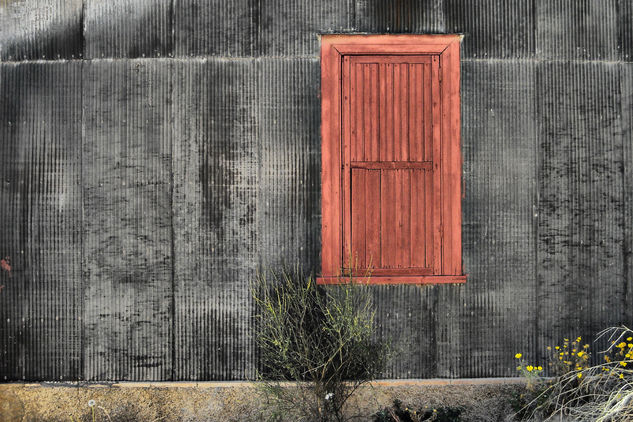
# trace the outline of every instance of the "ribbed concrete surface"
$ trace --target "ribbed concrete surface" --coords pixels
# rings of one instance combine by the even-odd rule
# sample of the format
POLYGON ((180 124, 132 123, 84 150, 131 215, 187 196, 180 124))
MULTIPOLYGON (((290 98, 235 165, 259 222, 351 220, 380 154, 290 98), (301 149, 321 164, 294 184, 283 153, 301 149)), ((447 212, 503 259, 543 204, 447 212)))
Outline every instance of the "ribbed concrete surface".
POLYGON ((578 1, 355 0, 318 2, 237 0, 0 1, 0 258, 9 257, 13 272, 0 271, 0 375, 0 380, 236 380, 253 378, 258 365, 248 284, 258 269, 300 264, 307 270, 319 271, 320 231, 320 98, 319 34, 337 32, 398 33, 462 33, 462 149, 464 161, 463 258, 469 282, 459 286, 379 286, 374 289, 378 336, 392 339, 399 356, 388 365, 385 378, 514 376, 514 353, 542 359, 544 348, 566 336, 590 337, 608 325, 633 322, 633 172, 632 123, 633 85, 632 0, 578 1))

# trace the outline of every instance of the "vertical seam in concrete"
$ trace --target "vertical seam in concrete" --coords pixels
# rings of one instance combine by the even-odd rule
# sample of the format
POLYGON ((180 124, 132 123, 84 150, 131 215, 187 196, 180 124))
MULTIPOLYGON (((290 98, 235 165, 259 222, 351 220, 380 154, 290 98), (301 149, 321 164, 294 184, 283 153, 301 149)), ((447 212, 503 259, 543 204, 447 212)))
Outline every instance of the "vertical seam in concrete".
MULTIPOLYGON (((80 302, 81 309, 79 313, 81 318, 80 323, 80 347, 79 380, 86 380, 85 361, 85 303, 86 279, 84 269, 85 245, 85 237, 84 222, 85 212, 84 207, 85 203, 84 190, 84 153, 85 131, 84 79, 84 62, 82 61, 80 67, 80 92, 81 114, 81 131, 79 159, 81 211, 80 224, 80 302)), ((82 14, 82 23, 83 21, 83 12, 82 14)))
MULTIPOLYGON (((536 203, 533 207, 532 213, 534 228, 534 271, 536 294, 536 311, 534 315, 534 343, 537 354, 542 348, 540 342, 541 337, 539 334, 539 316, 541 312, 541 302, 539 298, 541 290, 541 280, 539 276, 539 256, 538 252, 539 248, 539 234, 541 214, 540 203, 540 193, 541 187, 539 175, 541 170, 540 167, 540 155, 541 149, 540 145, 541 133, 541 116, 540 103, 538 100, 540 90, 539 63, 535 63, 533 70, 534 85, 533 96, 533 103, 536 128, 535 129, 535 141, 534 145, 535 149, 534 159, 535 161, 535 182, 536 180, 535 199, 536 203)), ((536 23, 535 25, 535 56, 536 54, 536 23)), ((537 9, 535 4, 534 9, 537 9)))
MULTIPOLYGON (((173 57, 175 51, 176 45, 175 47, 176 42, 175 37, 175 30, 173 22, 174 22, 174 4, 176 0, 170 0, 168 10, 168 14, 169 40, 169 51, 167 54, 168 57, 173 57)), ((172 79, 170 76, 170 82, 172 79)), ((173 161, 173 155, 172 157, 172 163, 173 161)), ((173 110, 173 104, 172 107, 173 110)), ((173 82, 172 85, 173 87, 173 82)))
POLYGON ((438 360, 439 354, 438 337, 437 333, 439 324, 438 312, 439 300, 439 289, 434 285, 433 292, 433 324, 431 324, 431 336, 433 343, 432 353, 434 354, 432 364, 431 377, 440 377, 438 360))
MULTIPOLYGON (((626 212, 627 195, 626 192, 627 183, 626 176, 627 150, 624 146, 625 132, 628 128, 626 121, 624 105, 629 102, 624 98, 622 79, 623 81, 623 64, 618 65, 618 89, 620 100, 620 136, 622 143, 622 162, 621 166, 622 184, 621 198, 622 204, 622 217, 621 228, 623 235, 622 249, 623 259, 623 306, 625 323, 630 323, 633 317, 633 313, 627 305, 630 299, 631 293, 629 289, 629 262, 630 256, 628 251, 629 247, 629 238, 627 237, 626 212)), ((620 44, 618 39, 618 46, 620 44)))
POLYGON ((356 1, 354 0, 349 0, 351 5, 350 10, 350 19, 348 22, 348 27, 351 27, 355 31, 358 27, 357 23, 356 10, 356 1))
MULTIPOLYGON (((86 0, 83 0, 82 3, 81 15, 80 19, 81 31, 81 48, 80 57, 85 59, 86 55, 86 48, 85 25, 85 18, 86 0)), ((82 71, 81 73, 83 74, 83 64, 82 67, 82 71)), ((83 97, 83 90, 82 92, 82 99, 83 97)), ((82 77, 82 82, 83 80, 83 76, 82 77)))
POLYGON ((170 380, 174 381, 176 360, 176 313, 175 309, 176 305, 175 293, 176 287, 175 274, 176 256, 174 219, 175 221, 174 202, 174 145, 175 134, 174 131, 174 89, 174 66, 171 62, 169 68, 170 77, 169 97, 170 111, 169 110, 170 121, 170 199, 171 253, 171 336, 170 334, 171 351, 170 380))

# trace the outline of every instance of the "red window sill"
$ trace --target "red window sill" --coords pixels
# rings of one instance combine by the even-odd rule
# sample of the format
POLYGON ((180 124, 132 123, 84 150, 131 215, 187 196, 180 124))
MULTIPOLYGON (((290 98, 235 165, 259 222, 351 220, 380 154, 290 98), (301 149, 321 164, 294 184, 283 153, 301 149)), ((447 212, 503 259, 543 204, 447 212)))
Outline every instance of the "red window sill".
MULTIPOLYGON (((351 279, 355 282, 372 285, 397 284, 450 284, 465 283, 466 281, 467 275, 443 275, 439 276, 435 275, 429 275, 427 276, 383 276, 361 277, 354 277, 351 279)), ((317 284, 326 285, 341 284, 349 282, 350 278, 346 277, 326 276, 317 278, 317 284)))

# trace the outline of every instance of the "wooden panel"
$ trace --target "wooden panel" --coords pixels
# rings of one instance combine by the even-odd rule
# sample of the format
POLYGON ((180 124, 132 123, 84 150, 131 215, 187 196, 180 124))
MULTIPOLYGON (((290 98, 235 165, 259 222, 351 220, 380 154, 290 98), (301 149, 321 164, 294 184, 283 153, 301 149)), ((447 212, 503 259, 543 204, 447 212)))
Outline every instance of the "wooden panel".
POLYGON ((321 235, 321 274, 334 275, 339 273, 342 266, 341 249, 342 251, 341 186, 341 139, 340 134, 341 120, 340 63, 341 57, 328 39, 323 37, 321 55, 321 166, 321 206, 322 212, 321 235))
POLYGON ((380 198, 381 191, 380 184, 380 170, 370 170, 366 171, 365 182, 365 200, 367 205, 365 209, 365 268, 373 268, 381 266, 381 259, 380 206, 381 203, 380 198))
POLYGON ((408 106, 409 112, 409 131, 408 135, 409 141, 409 160, 414 161, 421 161, 423 158, 423 147, 422 128, 424 123, 422 119, 423 102, 421 94, 422 90, 421 81, 422 66, 417 64, 409 64, 409 102, 408 106))
MULTIPOLYGON (((444 43, 445 49, 439 51, 446 65, 441 69, 439 56, 420 56, 421 50, 412 47, 414 37, 376 37, 376 46, 370 42, 373 37, 357 36, 323 36, 323 52, 329 52, 332 63, 342 63, 342 114, 339 118, 342 152, 338 161, 342 183, 340 217, 342 238, 340 263, 353 252, 358 261, 367 266, 367 215, 360 212, 365 204, 351 204, 355 201, 367 201, 367 176, 360 171, 374 170, 380 174, 378 192, 371 192, 379 198, 379 206, 371 211, 379 217, 379 238, 380 268, 433 268, 436 274, 461 275, 461 258, 454 260, 461 252, 461 234, 461 210, 459 202, 461 193, 461 158, 459 148, 459 37, 437 37, 437 45, 444 43), (452 243, 447 249, 450 264, 442 265, 443 235, 452 243), (362 47, 377 47, 379 56, 370 58, 362 47), (443 214, 450 212, 447 228, 442 223, 443 214), (387 47, 397 43, 401 44, 390 55, 387 47), (439 83, 442 73, 448 80, 440 90, 439 83), (352 191, 352 186, 364 185, 364 192, 352 191), (413 182, 416 189, 415 196, 411 193, 413 182), (361 54, 353 57, 344 54, 361 54)), ((328 131, 328 145, 334 145, 337 141, 335 132, 328 131)), ((334 210, 324 208, 324 226, 334 210)), ((333 91, 325 92, 328 106, 334 97, 333 91)), ((338 77, 335 71, 324 69, 323 74, 329 72, 328 78, 338 77)), ((429 39, 422 35, 418 47, 422 48, 429 39)), ((330 254, 330 246, 324 246, 326 254, 330 254)), ((328 90, 334 89, 330 78, 328 90)), ((324 186, 324 192, 331 188, 324 186)))
POLYGON ((350 76, 350 116, 351 134, 349 138, 351 146, 351 161, 425 161, 425 144, 430 142, 430 130, 425 133, 425 120, 432 117, 431 113, 426 113, 425 96, 430 95, 430 74, 423 69, 431 64, 431 56, 358 56, 347 59, 351 63, 350 76))
POLYGON ((462 163, 460 136, 460 80, 459 43, 452 43, 442 55, 441 79, 442 83, 442 117, 441 187, 442 207, 441 211, 442 225, 442 263, 441 274, 449 275, 462 274, 462 260, 461 251, 462 247, 461 230, 461 197, 462 163))
POLYGON ((395 206, 396 196, 396 192, 394 188, 396 181, 395 171, 382 170, 381 173, 381 201, 380 205, 381 209, 381 268, 392 268, 396 266, 397 260, 397 247, 395 233, 395 222, 397 210, 395 206))
POLYGON ((432 171, 433 163, 428 161, 422 162, 400 161, 369 161, 367 162, 351 162, 351 168, 377 169, 422 169, 432 171))
POLYGON ((432 191, 432 186, 426 186, 428 172, 421 170, 413 170, 411 176, 411 229, 410 233, 411 237, 410 244, 411 265, 415 267, 426 267, 428 262, 427 257, 427 249, 432 252, 432 241, 428 243, 427 232, 431 232, 430 227, 428 227, 430 210, 427 209, 427 197, 432 191))
POLYGON ((378 64, 373 63, 368 65, 369 67, 369 85, 365 88, 368 92, 370 97, 369 100, 369 135, 368 133, 369 141, 365 143, 365 159, 368 161, 376 161, 380 159, 379 148, 379 126, 380 122, 378 118, 378 98, 379 92, 378 69, 378 64))
POLYGON ((365 249, 366 227, 365 208, 374 208, 380 204, 370 204, 366 202, 365 193, 366 188, 365 183, 366 170, 352 169, 351 196, 351 245, 352 255, 351 268, 366 268, 365 249))
POLYGON ((393 123, 394 119, 393 106, 393 73, 394 65, 390 63, 389 64, 381 65, 380 70, 380 117, 379 115, 381 129, 380 148, 380 159, 384 161, 394 161, 393 140, 393 123))
MULTIPOLYGON (((362 276, 354 277, 354 281, 359 283, 374 284, 378 285, 385 284, 454 284, 465 283, 467 278, 465 275, 445 275, 431 275, 409 276, 375 276, 371 275, 366 277, 362 276)), ((338 277, 317 277, 317 284, 340 284, 342 280, 338 277)))

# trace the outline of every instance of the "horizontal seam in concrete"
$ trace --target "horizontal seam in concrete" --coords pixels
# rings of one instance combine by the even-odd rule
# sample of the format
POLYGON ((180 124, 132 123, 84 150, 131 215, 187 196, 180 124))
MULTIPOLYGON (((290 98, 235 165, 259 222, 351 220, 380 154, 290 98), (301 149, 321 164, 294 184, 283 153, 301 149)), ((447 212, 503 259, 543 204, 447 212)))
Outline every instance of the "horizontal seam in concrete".
POLYGON ((8 60, 0 61, 0 64, 35 64, 58 63, 87 62, 115 62, 138 61, 154 61, 177 62, 186 62, 197 61, 201 62, 208 61, 225 61, 229 62, 252 61, 271 59, 292 61, 295 60, 319 60, 320 56, 307 56, 299 55, 297 56, 242 56, 238 57, 230 56, 199 56, 159 57, 111 58, 72 59, 66 59, 48 60, 44 59, 30 60, 8 60))
MULTIPOLYGON (((112 58, 69 59, 45 60, 47 59, 29 60, 8 60, 0 61, 0 64, 33 64, 85 62, 95 62, 148 61, 185 62, 198 61, 202 62, 207 61, 223 61, 232 62, 265 60, 269 59, 293 61, 294 60, 319 60, 320 56, 316 55, 278 56, 211 56, 199 56, 159 57, 112 58)), ((586 64, 590 63, 611 65, 620 64, 633 64, 633 61, 617 60, 598 60, 576 59, 555 59, 533 58, 500 58, 491 57, 487 58, 461 58, 459 62, 497 62, 508 63, 512 62, 523 63, 553 63, 586 64)))
MULTIPOLYGON (((58 382, 24 383, 8 383, 0 384, 0 389, 20 387, 35 388, 157 388, 248 388, 253 387, 258 383, 246 381, 204 381, 200 382, 190 381, 182 381, 178 382, 58 382)), ((368 384, 372 386, 387 387, 425 387, 471 385, 487 386, 491 385, 526 384, 526 379, 518 377, 500 377, 493 378, 435 379, 410 379, 396 380, 390 379, 378 380, 368 384)), ((290 382, 283 382, 282 385, 289 386, 295 384, 290 382)))

